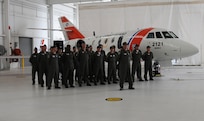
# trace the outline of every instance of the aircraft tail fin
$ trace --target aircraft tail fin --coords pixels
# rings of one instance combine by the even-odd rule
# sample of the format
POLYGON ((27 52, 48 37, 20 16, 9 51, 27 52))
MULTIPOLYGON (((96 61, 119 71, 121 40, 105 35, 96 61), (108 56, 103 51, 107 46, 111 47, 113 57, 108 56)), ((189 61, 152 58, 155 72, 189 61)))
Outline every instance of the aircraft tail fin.
POLYGON ((68 20, 65 16, 63 16, 59 18, 59 21, 62 29, 66 30, 64 31, 63 32, 65 39, 66 40, 81 39, 85 38, 85 36, 74 26, 72 22, 68 20))

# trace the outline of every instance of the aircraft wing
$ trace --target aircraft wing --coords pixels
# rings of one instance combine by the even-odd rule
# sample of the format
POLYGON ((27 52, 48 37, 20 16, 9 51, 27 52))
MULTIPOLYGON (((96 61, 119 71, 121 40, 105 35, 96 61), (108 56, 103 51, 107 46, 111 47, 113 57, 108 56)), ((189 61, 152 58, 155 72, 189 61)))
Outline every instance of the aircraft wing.
POLYGON ((40 28, 28 28, 26 29, 37 30, 44 30, 57 31, 70 31, 71 32, 73 30, 65 29, 52 29, 40 28))

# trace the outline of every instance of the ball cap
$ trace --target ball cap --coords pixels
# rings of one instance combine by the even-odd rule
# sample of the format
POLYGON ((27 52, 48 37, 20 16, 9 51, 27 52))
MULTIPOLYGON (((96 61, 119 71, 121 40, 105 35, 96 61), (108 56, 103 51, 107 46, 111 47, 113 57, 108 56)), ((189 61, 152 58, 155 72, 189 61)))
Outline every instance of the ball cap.
POLYGON ((139 47, 138 43, 137 45, 136 43, 135 47, 139 47))
POLYGON ((152 48, 149 46, 145 47, 148 48, 152 48))
POLYGON ((97 45, 97 49, 102 47, 100 46, 100 44, 98 47, 97 45))
POLYGON ((128 45, 127 42, 123 42, 123 45, 128 45))

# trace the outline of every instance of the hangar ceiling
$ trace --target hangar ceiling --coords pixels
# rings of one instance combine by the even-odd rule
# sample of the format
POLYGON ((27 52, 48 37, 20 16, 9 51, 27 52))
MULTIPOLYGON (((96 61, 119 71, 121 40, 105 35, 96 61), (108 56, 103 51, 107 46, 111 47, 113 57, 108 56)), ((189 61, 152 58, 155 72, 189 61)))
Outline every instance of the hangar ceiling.
MULTIPOLYGON (((80 3, 95 2, 107 2, 122 1, 130 1, 145 2, 199 2, 204 0, 47 0, 47 4, 57 4, 72 3, 80 3)), ((28 1, 30 0, 26 0, 28 1)))
POLYGON ((98 2, 111 1, 117 1, 115 0, 47 0, 47 4, 57 4, 70 3, 77 3, 80 2, 78 3, 83 2, 98 2))

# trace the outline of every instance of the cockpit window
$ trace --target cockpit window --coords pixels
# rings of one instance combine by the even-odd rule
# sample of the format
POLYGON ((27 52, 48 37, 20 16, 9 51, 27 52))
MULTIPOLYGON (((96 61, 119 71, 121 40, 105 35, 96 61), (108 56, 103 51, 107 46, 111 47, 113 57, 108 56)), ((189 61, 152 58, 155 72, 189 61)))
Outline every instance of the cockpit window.
POLYGON ((170 35, 172 34, 170 34, 166 31, 163 31, 162 34, 164 35, 165 39, 168 38, 174 38, 170 35))
POLYGON ((175 38, 180 38, 178 36, 171 31, 168 32, 175 38))
POLYGON ((148 38, 155 38, 154 35, 153 31, 152 33, 149 33, 147 37, 148 38))
POLYGON ((160 32, 156 32, 156 38, 163 38, 160 32))

